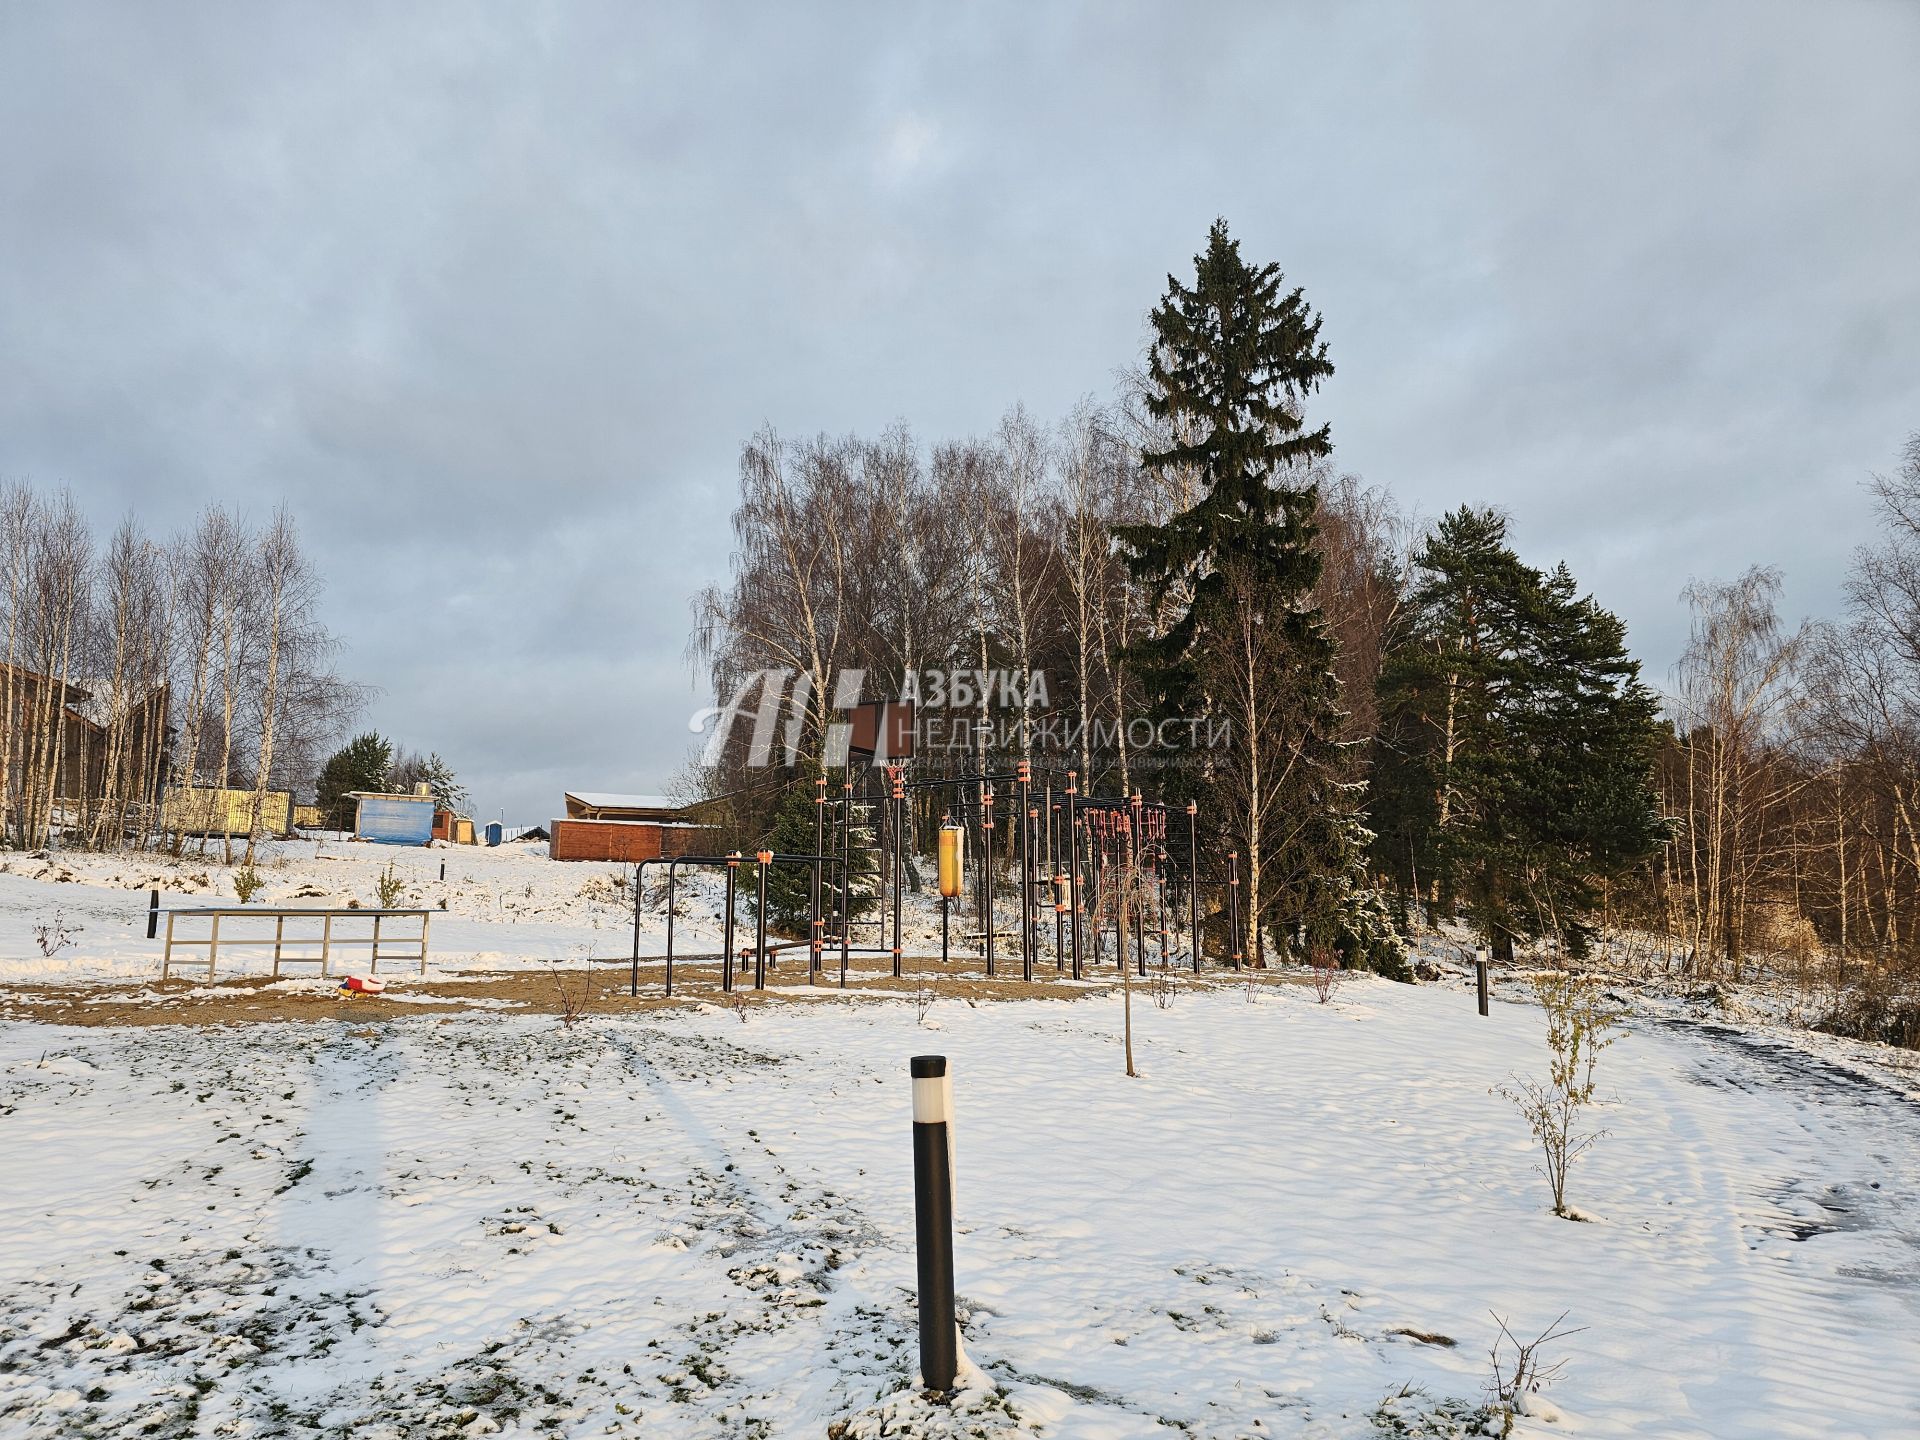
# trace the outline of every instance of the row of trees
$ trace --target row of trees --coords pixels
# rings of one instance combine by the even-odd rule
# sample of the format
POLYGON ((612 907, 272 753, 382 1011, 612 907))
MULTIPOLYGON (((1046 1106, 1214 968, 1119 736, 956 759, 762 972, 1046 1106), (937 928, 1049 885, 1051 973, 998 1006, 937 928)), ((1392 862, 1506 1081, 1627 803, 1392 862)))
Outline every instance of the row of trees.
POLYGON ((1637 919, 1656 925, 1691 966, 1706 975, 1740 978, 1757 958, 1791 957, 1802 966, 1827 959, 1874 1013, 1910 1032, 1906 1043, 1920 1043, 1920 1012, 1898 1010, 1896 989, 1913 974, 1920 931, 1920 435, 1913 436, 1895 473, 1871 481, 1881 527, 1877 540, 1857 550, 1847 582, 1847 614, 1835 621, 1788 625, 1779 614, 1780 574, 1763 567, 1729 582, 1697 583, 1686 592, 1694 615, 1690 644, 1677 672, 1671 704, 1673 732, 1656 772, 1663 807, 1679 823, 1649 876, 1637 919))
POLYGON ((161 805, 169 786, 250 790, 249 859, 268 790, 305 788, 318 768, 320 751, 364 703, 365 690, 340 678, 332 666, 337 645, 317 613, 322 582, 284 508, 256 528, 225 508, 209 507, 188 530, 166 541, 154 540, 130 517, 100 546, 70 494, 13 484, 0 491, 0 593, 6 642, 0 776, 7 840, 20 847, 44 846, 57 833, 99 849, 153 843, 162 835, 161 805))
MULTIPOLYGON (((1082 791, 1200 798, 1210 851, 1235 847, 1243 860, 1245 948, 1256 955, 1312 931, 1359 963, 1401 964, 1367 884, 1361 802, 1372 694, 1386 627, 1399 602, 1396 574, 1406 528, 1385 496, 1331 470, 1329 434, 1304 423, 1305 400, 1331 370, 1313 313, 1273 266, 1247 266, 1224 226, 1216 226, 1190 286, 1170 281, 1148 363, 1110 405, 1084 404, 1050 426, 1016 406, 991 437, 921 447, 903 426, 874 439, 823 436, 796 442, 764 430, 744 446, 732 580, 698 597, 693 652, 723 699, 764 669, 798 673, 797 749, 817 764, 846 670, 867 672, 866 698, 897 694, 905 676, 959 670, 1013 676, 1011 687, 979 682, 937 716, 944 747, 916 758, 917 771, 984 772, 1023 757, 1080 772, 1082 791)), ((788 774, 754 770, 742 730, 703 787, 729 797, 744 833, 765 835, 788 774)))
MULTIPOLYGON (((907 673, 1009 670, 1026 682, 1014 694, 970 687, 977 725, 965 749, 917 758, 916 769, 988 770, 1022 757, 1080 770, 1085 789, 1199 800, 1213 846, 1240 853, 1248 953, 1323 941, 1356 963, 1396 967, 1383 917, 1468 918, 1501 955, 1537 940, 1582 954, 1603 931, 1700 975, 1739 974, 1753 950, 1823 957, 1881 977, 1910 966, 1920 889, 1920 439, 1897 476, 1877 483, 1884 535, 1856 559, 1846 622, 1788 629, 1777 615, 1778 577, 1768 570, 1688 588, 1695 636, 1664 697, 1643 682, 1622 625, 1561 566, 1541 571, 1514 553, 1503 515, 1467 507, 1417 528, 1386 494, 1336 470, 1329 431, 1308 418, 1313 393, 1333 369, 1317 316, 1274 266, 1249 264, 1217 223, 1187 282, 1169 276, 1143 366, 1105 406, 1088 402, 1050 426, 1016 406, 992 436, 922 447, 908 431, 793 441, 763 430, 744 447, 731 583, 698 597, 693 652, 724 698, 766 668, 803 675, 792 731, 804 764, 817 764, 846 669, 867 671, 866 699, 895 694, 907 673)), ((752 769, 741 731, 704 787, 729 796, 742 831, 765 835, 788 773, 752 769)))

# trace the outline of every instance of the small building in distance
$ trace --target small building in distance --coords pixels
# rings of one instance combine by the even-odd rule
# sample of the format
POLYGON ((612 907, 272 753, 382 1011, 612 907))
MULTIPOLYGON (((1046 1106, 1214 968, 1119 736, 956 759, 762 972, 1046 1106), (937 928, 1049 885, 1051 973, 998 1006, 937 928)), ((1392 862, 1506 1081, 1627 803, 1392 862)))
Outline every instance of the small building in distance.
POLYGON ((714 830, 697 819, 698 804, 683 804, 665 796, 617 794, 601 792, 567 792, 564 797, 566 816, 551 822, 548 854, 555 860, 613 861, 629 864, 695 853, 714 842, 714 830))

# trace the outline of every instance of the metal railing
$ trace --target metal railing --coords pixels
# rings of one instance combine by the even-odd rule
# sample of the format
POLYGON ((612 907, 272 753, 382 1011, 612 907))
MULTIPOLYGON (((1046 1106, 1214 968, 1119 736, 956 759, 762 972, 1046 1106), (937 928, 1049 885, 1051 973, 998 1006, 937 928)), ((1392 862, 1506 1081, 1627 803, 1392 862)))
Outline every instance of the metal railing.
MULTIPOLYGON (((272 947, 273 975, 278 976, 283 965, 318 963, 321 977, 327 976, 336 950, 366 950, 370 974, 376 974, 381 961, 417 961, 420 973, 425 974, 431 911, 423 909, 335 909, 240 906, 167 909, 161 979, 169 978, 175 950, 204 951, 208 981, 213 980, 220 949, 272 947), (201 920, 208 924, 204 934, 177 934, 181 928, 195 928, 201 920), (271 934, 257 933, 255 922, 273 921, 271 934), (234 933, 234 922, 246 922, 246 933, 234 933)), ((177 963, 199 965, 198 955, 177 963)))

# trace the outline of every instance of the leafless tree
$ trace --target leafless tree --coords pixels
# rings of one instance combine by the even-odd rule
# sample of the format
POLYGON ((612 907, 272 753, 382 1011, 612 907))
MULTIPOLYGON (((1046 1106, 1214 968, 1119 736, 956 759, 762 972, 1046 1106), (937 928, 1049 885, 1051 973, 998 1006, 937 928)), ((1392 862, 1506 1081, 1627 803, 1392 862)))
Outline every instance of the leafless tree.
POLYGON ((1803 696, 1799 670, 1808 650, 1808 627, 1785 630, 1777 611, 1779 572, 1757 567, 1733 582, 1696 582, 1684 593, 1694 615, 1691 641, 1679 665, 1673 701, 1680 762, 1676 800, 1684 822, 1677 845, 1691 907, 1688 941, 1699 963, 1718 955, 1737 979, 1741 974, 1745 920, 1765 870, 1778 854, 1778 836, 1772 824, 1803 778, 1797 769, 1780 762, 1803 696))

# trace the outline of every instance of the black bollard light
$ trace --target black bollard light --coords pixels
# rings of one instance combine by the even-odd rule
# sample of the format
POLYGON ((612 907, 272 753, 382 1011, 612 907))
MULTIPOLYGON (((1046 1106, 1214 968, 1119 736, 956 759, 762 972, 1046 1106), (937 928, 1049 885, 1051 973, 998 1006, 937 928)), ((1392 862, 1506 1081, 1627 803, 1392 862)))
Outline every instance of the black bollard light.
POLYGON ((1488 951, 1484 948, 1477 948, 1475 954, 1475 959, 1478 999, 1478 1013, 1484 1017, 1489 1015, 1489 962, 1488 951))
POLYGON ((953 1249, 952 1092, 946 1056, 913 1056, 910 1063, 913 1091, 912 1103, 921 1384, 936 1393, 953 1389, 958 1360, 953 1249))
POLYGON ((150 889, 149 913, 147 924, 147 939, 153 939, 157 937, 157 921, 160 892, 156 889, 150 889))

